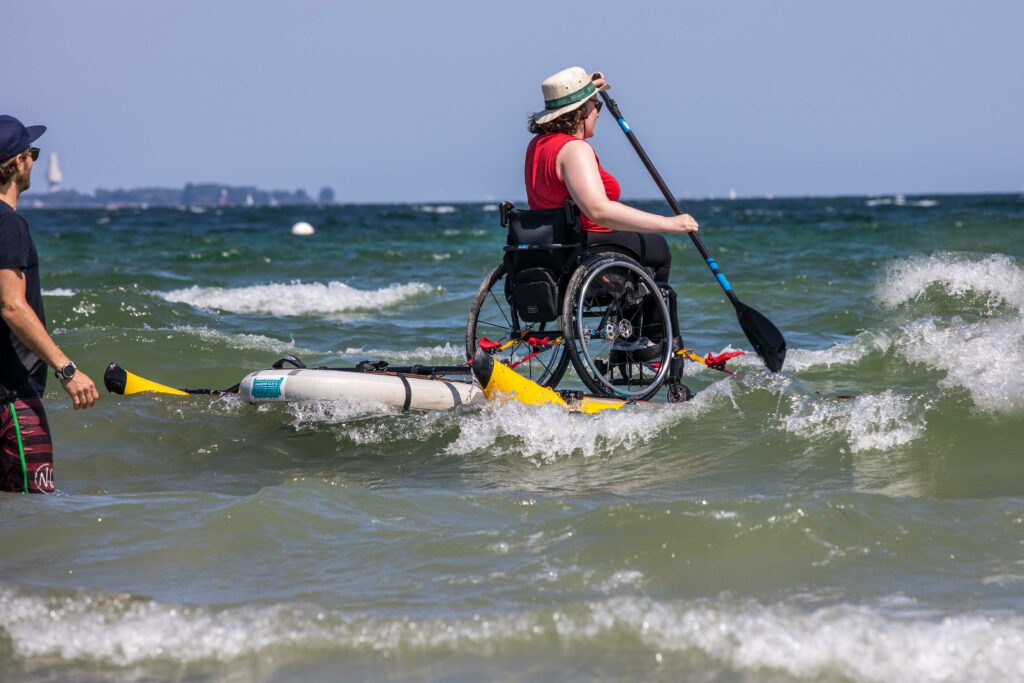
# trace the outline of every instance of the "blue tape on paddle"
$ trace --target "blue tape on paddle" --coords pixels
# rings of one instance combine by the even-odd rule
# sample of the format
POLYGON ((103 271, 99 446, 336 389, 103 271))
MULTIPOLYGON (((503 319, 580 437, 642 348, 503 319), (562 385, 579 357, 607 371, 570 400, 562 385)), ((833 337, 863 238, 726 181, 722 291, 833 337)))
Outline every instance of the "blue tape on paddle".
POLYGON ((619 118, 617 120, 620 127, 624 133, 630 133, 631 129, 627 122, 626 122, 624 118, 619 118))
POLYGON ((726 277, 720 271, 717 263, 714 258, 708 257, 706 260, 713 273, 723 289, 728 292, 732 290, 732 288, 726 277))

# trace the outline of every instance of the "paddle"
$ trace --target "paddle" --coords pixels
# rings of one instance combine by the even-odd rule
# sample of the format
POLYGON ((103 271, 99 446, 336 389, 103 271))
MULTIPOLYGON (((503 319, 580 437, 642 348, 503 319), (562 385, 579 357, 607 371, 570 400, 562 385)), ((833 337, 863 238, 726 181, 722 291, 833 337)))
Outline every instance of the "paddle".
MULTIPOLYGON (((710 256, 696 233, 689 233, 697 249, 733 305, 741 328, 757 353, 773 373, 782 369, 786 353, 786 342, 780 331, 763 315, 740 301, 725 276, 721 272, 714 258, 710 256)), ((615 119, 673 210, 678 215, 683 213, 677 202, 620 112, 615 101, 605 92, 600 92, 601 96, 615 119)))

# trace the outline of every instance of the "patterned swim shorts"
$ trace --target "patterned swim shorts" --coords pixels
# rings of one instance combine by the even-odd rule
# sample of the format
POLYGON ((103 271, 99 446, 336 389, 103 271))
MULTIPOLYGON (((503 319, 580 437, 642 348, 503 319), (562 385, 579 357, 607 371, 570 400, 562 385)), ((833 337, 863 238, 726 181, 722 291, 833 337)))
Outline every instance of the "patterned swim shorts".
POLYGON ((48 423, 41 399, 37 398, 17 398, 0 404, 0 491, 27 493, 52 493, 54 489, 53 452, 48 423))

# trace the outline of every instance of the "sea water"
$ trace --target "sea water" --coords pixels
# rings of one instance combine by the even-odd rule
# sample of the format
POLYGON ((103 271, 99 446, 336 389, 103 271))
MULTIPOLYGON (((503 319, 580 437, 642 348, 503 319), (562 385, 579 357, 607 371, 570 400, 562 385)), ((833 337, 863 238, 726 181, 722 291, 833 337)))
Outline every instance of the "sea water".
MULTIPOLYGON (((406 414, 379 404, 350 402, 252 406, 233 398, 106 395, 91 411, 75 412, 52 380, 45 395, 54 435, 57 496, 0 495, 0 680, 202 680, 1001 681, 1024 680, 1024 198, 1004 195, 700 201, 686 205, 741 300, 777 323, 791 346, 784 372, 771 376, 752 354, 731 362, 738 379, 689 365, 687 379, 697 398, 588 416, 512 404, 432 414, 406 414)), ((465 317, 479 282, 501 256, 504 235, 492 204, 253 209, 25 211, 38 244, 49 326, 60 346, 98 383, 108 362, 173 386, 221 388, 291 352, 314 364, 463 362, 465 317), (289 227, 300 219, 315 225, 315 236, 292 237, 289 227)), ((728 302, 685 236, 670 239, 684 341, 699 353, 749 349, 728 302)))

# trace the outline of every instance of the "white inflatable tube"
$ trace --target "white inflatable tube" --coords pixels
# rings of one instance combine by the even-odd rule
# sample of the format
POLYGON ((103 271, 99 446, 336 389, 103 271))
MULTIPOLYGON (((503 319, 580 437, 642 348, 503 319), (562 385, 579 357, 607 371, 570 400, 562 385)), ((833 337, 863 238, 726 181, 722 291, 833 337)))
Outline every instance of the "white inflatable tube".
POLYGON ((262 370, 251 373, 243 378, 239 386, 239 396, 253 403, 301 401, 362 400, 380 401, 403 410, 443 410, 465 405, 479 404, 485 401, 484 393, 472 383, 396 373, 376 373, 313 369, 293 369, 289 370, 262 370))

